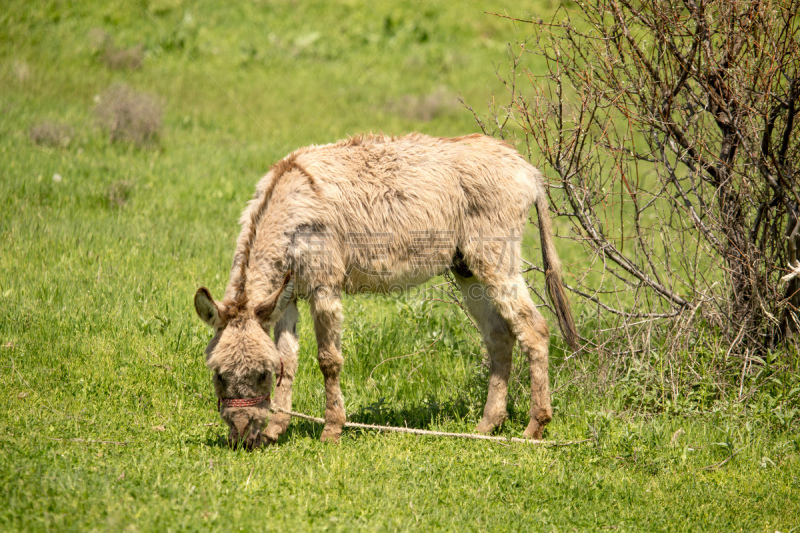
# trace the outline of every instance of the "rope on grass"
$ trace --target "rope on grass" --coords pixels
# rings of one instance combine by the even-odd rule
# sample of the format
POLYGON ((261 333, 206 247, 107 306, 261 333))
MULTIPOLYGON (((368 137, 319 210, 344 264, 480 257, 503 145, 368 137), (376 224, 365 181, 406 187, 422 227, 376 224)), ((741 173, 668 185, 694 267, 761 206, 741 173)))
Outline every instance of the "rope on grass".
MULTIPOLYGON (((573 445, 590 441, 592 439, 586 439, 575 441, 559 442, 511 437, 488 436, 486 435, 443 432, 411 428, 368 424, 346 421, 344 427, 413 434, 426 436, 456 438, 490 441, 501 443, 507 443, 512 442, 525 444, 549 446, 552 447, 573 445)), ((309 416, 302 413, 285 410, 281 408, 271 408, 272 413, 283 413, 291 416, 320 424, 324 424, 325 420, 321 418, 309 416)))

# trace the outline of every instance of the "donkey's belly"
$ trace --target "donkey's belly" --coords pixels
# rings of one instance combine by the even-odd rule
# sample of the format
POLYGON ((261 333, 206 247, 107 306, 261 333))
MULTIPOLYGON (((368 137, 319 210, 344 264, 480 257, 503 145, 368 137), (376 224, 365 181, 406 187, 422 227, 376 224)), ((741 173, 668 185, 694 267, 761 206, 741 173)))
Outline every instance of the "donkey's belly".
POLYGON ((368 292, 389 293, 398 293, 423 283, 432 277, 441 274, 451 266, 456 249, 454 231, 419 230, 399 230, 394 232, 349 233, 345 245, 345 270, 344 289, 350 293, 368 292))

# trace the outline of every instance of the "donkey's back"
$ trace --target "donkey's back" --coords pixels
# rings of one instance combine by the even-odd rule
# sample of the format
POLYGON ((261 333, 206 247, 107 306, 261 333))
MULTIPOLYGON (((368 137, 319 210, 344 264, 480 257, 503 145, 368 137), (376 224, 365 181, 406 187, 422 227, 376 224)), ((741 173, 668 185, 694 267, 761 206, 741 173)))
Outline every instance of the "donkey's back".
POLYGON ((275 217, 265 223, 291 235, 289 264, 298 272, 301 288, 333 284, 351 292, 391 290, 416 284, 442 272, 465 257, 480 268, 479 254, 490 254, 494 247, 486 244, 495 240, 505 247, 504 254, 511 257, 514 242, 519 240, 532 205, 542 193, 540 174, 512 148, 501 141, 480 135, 446 139, 416 134, 398 138, 379 136, 356 137, 336 144, 306 148, 293 153, 263 179, 274 186, 271 203, 284 202, 284 210, 271 205, 275 217))

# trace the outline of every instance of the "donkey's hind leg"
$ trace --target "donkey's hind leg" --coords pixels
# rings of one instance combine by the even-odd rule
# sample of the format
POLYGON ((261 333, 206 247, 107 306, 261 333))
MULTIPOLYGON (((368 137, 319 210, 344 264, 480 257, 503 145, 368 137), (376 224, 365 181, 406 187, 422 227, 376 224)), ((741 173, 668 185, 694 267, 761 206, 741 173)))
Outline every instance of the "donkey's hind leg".
POLYGON ((508 239, 476 239, 471 240, 463 250, 463 262, 480 282, 486 286, 486 293, 493 303, 494 308, 520 343, 522 350, 527 356, 530 365, 531 391, 530 421, 523 435, 527 438, 541 439, 544 427, 552 418, 552 409, 550 401, 548 366, 549 338, 549 330, 546 322, 534 305, 516 259, 521 256, 521 244, 519 240, 510 243, 508 239))
POLYGON ((344 362, 341 352, 341 341, 342 307, 340 298, 331 290, 320 290, 315 291, 314 297, 310 299, 311 313, 313 317, 318 349, 318 360, 324 379, 326 400, 325 419, 325 425, 321 437, 322 441, 337 442, 340 436, 346 420, 344 402, 340 387, 340 373, 344 362))
MULTIPOLYGON (((274 329, 275 343, 281 356, 281 370, 277 377, 277 382, 272 403, 272 408, 291 411, 292 405, 292 385, 297 370, 299 345, 296 327, 298 319, 298 313, 296 304, 293 300, 287 307, 274 329)), ((287 430, 292 416, 279 412, 274 412, 271 416, 264 434, 267 440, 273 442, 287 430)))
POLYGON ((506 409, 508 384, 512 363, 512 352, 516 340, 506 321, 497 311, 487 293, 486 286, 478 282, 476 278, 467 271, 468 277, 463 277, 454 271, 454 277, 461 291, 464 303, 480 329, 487 351, 490 363, 487 400, 482 419, 477 427, 476 432, 488 434, 501 425, 508 418, 506 409))
POLYGON ((522 435, 527 438, 541 439, 545 425, 552 419, 553 412, 551 408, 548 370, 549 330, 546 322, 535 306, 528 293, 527 287, 521 275, 501 277, 490 284, 495 307, 506 320, 520 343, 522 349, 527 355, 530 367, 531 391, 530 422, 522 435))

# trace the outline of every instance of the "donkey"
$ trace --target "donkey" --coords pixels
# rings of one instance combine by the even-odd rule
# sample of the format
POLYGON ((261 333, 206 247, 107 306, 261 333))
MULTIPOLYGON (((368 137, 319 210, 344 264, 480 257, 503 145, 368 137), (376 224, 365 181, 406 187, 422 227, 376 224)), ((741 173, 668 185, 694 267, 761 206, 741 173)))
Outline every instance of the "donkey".
POLYGON ((205 287, 198 288, 194 301, 197 314, 216 332, 205 351, 207 367, 212 371, 219 413, 230 428, 229 443, 253 448, 276 440, 288 427, 292 398, 292 385, 298 363, 297 298, 308 299, 314 324, 320 369, 324 377, 326 401, 323 441, 338 441, 345 421, 345 403, 340 389, 342 293, 383 292, 414 286, 450 270, 483 337, 490 360, 488 397, 477 432, 490 433, 507 418, 506 399, 514 344, 518 340, 529 361, 532 389, 529 422, 523 436, 540 440, 544 427, 552 418, 548 371, 549 328, 531 299, 520 269, 521 236, 532 205, 537 209, 547 291, 568 345, 575 348, 577 335, 562 282, 541 175, 509 145, 481 134, 449 139, 415 134, 399 137, 378 135, 358 136, 333 144, 299 149, 274 165, 260 181, 239 222, 242 226, 224 299, 216 302, 205 287))

